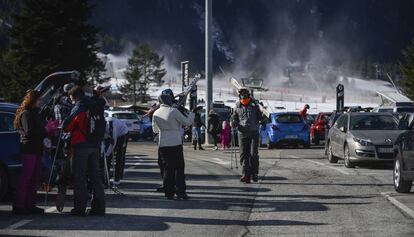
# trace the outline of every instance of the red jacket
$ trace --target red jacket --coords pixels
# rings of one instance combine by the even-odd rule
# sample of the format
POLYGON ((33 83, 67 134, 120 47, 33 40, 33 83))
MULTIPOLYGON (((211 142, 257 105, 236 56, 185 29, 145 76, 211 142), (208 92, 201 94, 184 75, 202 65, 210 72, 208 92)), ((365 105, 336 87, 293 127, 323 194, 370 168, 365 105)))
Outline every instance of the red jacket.
POLYGON ((299 113, 300 116, 304 119, 306 119, 307 112, 307 108, 303 108, 299 113))
POLYGON ((88 120, 87 113, 85 112, 79 112, 71 121, 65 128, 65 132, 70 132, 71 134, 71 146, 83 143, 87 143, 87 139, 86 137, 88 126, 88 120))

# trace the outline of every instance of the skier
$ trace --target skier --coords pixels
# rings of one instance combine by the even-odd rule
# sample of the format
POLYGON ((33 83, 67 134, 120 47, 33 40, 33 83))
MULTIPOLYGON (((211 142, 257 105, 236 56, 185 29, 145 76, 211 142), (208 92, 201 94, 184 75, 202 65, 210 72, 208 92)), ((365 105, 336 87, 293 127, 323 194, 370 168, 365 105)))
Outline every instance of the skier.
POLYGON ((163 94, 159 96, 160 108, 154 111, 152 123, 154 133, 159 134, 159 147, 158 152, 163 168, 163 181, 165 197, 170 200, 174 199, 174 195, 177 194, 177 198, 185 200, 189 198, 186 192, 185 176, 184 169, 185 165, 183 152, 182 137, 181 131, 183 126, 189 126, 193 123, 194 117, 193 113, 187 112, 184 107, 173 108, 173 97, 168 94, 163 94))
POLYGON ((240 161, 243 167, 243 174, 240 181, 246 183, 250 183, 252 178, 255 183, 258 179, 259 157, 258 153, 259 133, 259 126, 262 120, 262 114, 259 107, 258 102, 251 97, 248 88, 241 88, 239 91, 239 99, 233 112, 232 121, 232 127, 237 127, 240 153, 240 161))
POLYGON ((82 87, 76 86, 69 91, 69 95, 72 101, 75 105, 71 112, 70 116, 64 121, 63 126, 64 131, 71 134, 70 144, 73 149, 73 162, 72 166, 74 182, 74 207, 69 214, 82 217, 86 215, 87 198, 88 194, 86 184, 88 177, 93 190, 93 198, 91 204, 91 208, 88 212, 89 215, 105 215, 105 206, 104 187, 100 176, 99 163, 99 146, 102 141, 105 130, 105 122, 103 116, 103 112, 105 104, 104 100, 100 98, 100 91, 94 91, 96 97, 90 98, 86 97, 82 87))

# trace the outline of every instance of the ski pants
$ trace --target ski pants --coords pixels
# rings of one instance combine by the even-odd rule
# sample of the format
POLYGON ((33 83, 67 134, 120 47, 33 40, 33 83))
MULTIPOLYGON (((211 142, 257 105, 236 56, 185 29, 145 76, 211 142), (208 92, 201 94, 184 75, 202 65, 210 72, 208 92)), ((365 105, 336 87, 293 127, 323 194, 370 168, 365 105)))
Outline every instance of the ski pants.
POLYGON ((99 148, 89 147, 74 147, 73 167, 74 189, 74 208, 77 212, 81 213, 85 212, 87 204, 88 195, 87 182, 87 178, 89 178, 92 187, 93 193, 93 198, 91 203, 91 207, 93 211, 100 212, 105 212, 105 200, 104 187, 101 178, 100 174, 99 161, 99 148))
POLYGON ((240 162, 243 168, 243 174, 248 176, 252 175, 256 175, 258 174, 259 166, 259 157, 258 153, 259 137, 259 132, 257 131, 255 132, 238 132, 239 145, 240 155, 240 162))
POLYGON ((185 172, 184 174, 185 165, 183 152, 183 148, 182 144, 177 146, 163 147, 159 147, 159 154, 163 165, 164 171, 163 183, 165 191, 165 197, 171 197, 175 194, 182 195, 186 193, 185 172))
POLYGON ((115 174, 114 181, 118 181, 123 178, 124 173, 125 161, 125 157, 127 146, 128 140, 127 135, 124 135, 117 138, 116 146, 115 146, 111 155, 107 157, 108 173, 110 174, 112 158, 115 156, 115 171, 114 169, 115 174))
POLYGON ((21 154, 22 164, 22 170, 18 185, 16 192, 16 197, 15 201, 14 206, 18 208, 31 208, 35 207, 37 198, 37 190, 40 184, 41 174, 42 168, 41 155, 29 154, 21 154))

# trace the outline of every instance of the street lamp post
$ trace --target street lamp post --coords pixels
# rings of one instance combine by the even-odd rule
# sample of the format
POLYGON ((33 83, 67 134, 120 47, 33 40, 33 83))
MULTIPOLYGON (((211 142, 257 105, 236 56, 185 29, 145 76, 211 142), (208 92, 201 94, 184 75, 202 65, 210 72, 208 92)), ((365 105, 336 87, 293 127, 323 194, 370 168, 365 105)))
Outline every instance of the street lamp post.
MULTIPOLYGON (((205 110, 206 114, 205 119, 205 124, 208 124, 208 114, 212 107, 213 95, 213 83, 212 70, 213 72, 212 63, 212 37, 211 33, 212 23, 212 0, 205 0, 205 68, 206 90, 206 105, 205 110)), ((209 135, 207 131, 205 134, 205 140, 206 144, 209 144, 209 135)))

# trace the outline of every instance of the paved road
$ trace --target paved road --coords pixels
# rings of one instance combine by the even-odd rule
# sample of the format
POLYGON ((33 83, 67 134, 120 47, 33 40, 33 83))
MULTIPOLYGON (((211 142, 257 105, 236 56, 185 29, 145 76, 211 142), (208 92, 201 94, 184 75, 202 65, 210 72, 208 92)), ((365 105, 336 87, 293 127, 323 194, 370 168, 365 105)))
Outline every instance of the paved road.
MULTIPOLYGON (((322 149, 307 149, 261 150, 261 179, 259 183, 244 185, 238 182, 240 170, 230 168, 230 153, 209 150, 193 152, 188 146, 185 151, 188 189, 191 201, 169 201, 164 199, 161 194, 154 191, 161 182, 156 161, 156 146, 149 143, 134 143, 129 146, 125 180, 120 187, 125 196, 119 196, 108 190, 107 195, 108 214, 104 217, 74 217, 56 212, 51 201, 47 206, 49 213, 44 216, 15 217, 10 214, 10 206, 7 202, 0 205, 0 233, 5 235, 50 236, 195 236, 414 236, 414 220, 402 212, 387 200, 386 195, 396 196, 396 200, 402 200, 408 203, 414 200, 414 194, 394 195, 391 178, 392 171, 390 166, 375 166, 346 169, 341 163, 333 165, 324 160, 322 149)), ((70 211, 70 206, 64 210, 70 211)))

